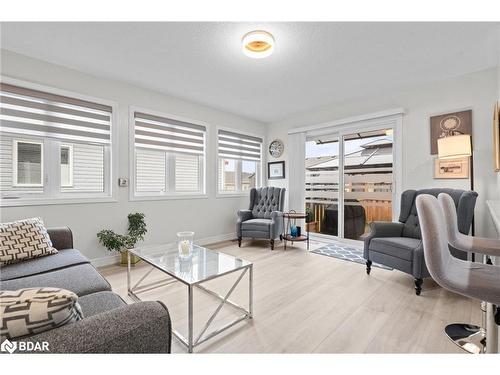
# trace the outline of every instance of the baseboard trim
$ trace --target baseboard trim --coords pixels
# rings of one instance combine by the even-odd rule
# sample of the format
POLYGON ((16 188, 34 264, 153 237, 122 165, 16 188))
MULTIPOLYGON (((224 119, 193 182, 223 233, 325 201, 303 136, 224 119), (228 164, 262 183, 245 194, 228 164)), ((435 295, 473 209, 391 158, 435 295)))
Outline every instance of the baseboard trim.
MULTIPOLYGON (((201 239, 195 240, 195 243, 204 246, 217 243, 236 239, 235 233, 229 233, 225 234, 207 237, 201 239)), ((91 259, 91 264, 95 267, 102 267, 106 266, 115 265, 119 263, 121 258, 120 254, 116 254, 108 256, 91 259)))
POLYGON ((202 239, 196 240, 194 241, 198 244, 202 246, 206 246, 212 244, 218 243, 226 241, 234 240, 237 238, 236 237, 235 233, 227 233, 229 234, 225 234, 208 237, 202 239))
POLYGON ((119 254, 114 254, 116 255, 104 256, 106 257, 95 258, 91 259, 91 264, 95 267, 97 268, 112 265, 118 264, 119 263, 121 259, 121 255, 119 254))

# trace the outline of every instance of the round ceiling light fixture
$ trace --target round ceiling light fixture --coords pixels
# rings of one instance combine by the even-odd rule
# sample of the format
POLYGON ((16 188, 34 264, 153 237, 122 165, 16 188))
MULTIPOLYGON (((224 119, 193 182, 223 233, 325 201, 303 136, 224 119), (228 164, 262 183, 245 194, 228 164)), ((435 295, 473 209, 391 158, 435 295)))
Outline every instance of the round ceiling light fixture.
POLYGON ((260 30, 256 30, 247 33, 243 36, 242 41, 242 49, 244 54, 249 57, 254 58, 264 58, 269 56, 273 53, 274 49, 275 41, 273 35, 268 32, 260 30))

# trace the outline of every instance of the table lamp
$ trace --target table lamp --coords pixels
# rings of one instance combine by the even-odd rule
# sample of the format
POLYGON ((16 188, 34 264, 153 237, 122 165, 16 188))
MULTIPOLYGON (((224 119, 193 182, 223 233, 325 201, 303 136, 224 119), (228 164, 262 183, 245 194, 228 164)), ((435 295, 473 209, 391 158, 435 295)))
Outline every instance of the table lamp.
MULTIPOLYGON (((471 135, 465 134, 463 135, 458 135, 440 138, 437 140, 438 150, 438 159, 450 159, 459 158, 470 157, 470 190, 474 191, 473 157, 471 139, 471 135)), ((472 224, 472 235, 474 235, 474 218, 472 224)))

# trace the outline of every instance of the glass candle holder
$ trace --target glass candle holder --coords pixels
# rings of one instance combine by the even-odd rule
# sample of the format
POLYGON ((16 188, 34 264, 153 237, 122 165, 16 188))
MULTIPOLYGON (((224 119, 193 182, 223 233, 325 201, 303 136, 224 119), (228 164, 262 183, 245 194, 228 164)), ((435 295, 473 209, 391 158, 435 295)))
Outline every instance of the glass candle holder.
POLYGON ((191 256, 193 250, 193 246, 194 232, 188 231, 184 232, 179 232, 177 233, 178 245, 178 252, 180 257, 183 258, 187 258, 191 256))

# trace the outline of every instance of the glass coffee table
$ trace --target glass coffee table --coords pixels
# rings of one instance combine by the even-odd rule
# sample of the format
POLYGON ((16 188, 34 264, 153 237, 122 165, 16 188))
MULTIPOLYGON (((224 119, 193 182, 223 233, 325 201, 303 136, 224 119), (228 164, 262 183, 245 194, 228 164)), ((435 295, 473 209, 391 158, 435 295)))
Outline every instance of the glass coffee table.
POLYGON ((188 337, 186 338, 176 330, 172 329, 173 334, 187 347, 189 353, 192 353, 194 348, 242 321, 253 318, 253 264, 244 260, 206 248, 194 245, 192 254, 186 258, 179 256, 177 244, 171 244, 146 246, 128 250, 127 283, 128 295, 135 301, 141 301, 137 294, 141 293, 141 283, 156 269, 166 274, 167 278, 153 287, 148 286, 147 290, 166 286, 175 282, 179 282, 187 286, 188 296, 188 337), (195 338, 193 330, 193 314, 194 308, 193 291, 194 287, 218 299, 219 304, 195 338), (237 278, 225 295, 221 295, 200 284, 232 273, 239 273, 237 278), (242 307, 229 299, 232 293, 246 274, 249 280, 248 301, 248 308, 242 307), (237 318, 222 326, 207 332, 219 312, 226 304, 241 313, 237 318), (132 285, 131 253, 153 267, 132 285))

